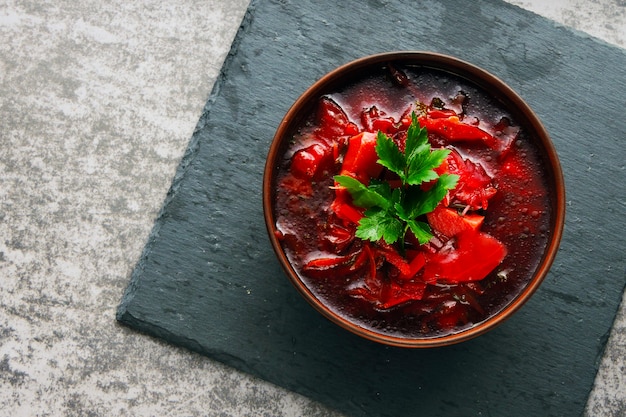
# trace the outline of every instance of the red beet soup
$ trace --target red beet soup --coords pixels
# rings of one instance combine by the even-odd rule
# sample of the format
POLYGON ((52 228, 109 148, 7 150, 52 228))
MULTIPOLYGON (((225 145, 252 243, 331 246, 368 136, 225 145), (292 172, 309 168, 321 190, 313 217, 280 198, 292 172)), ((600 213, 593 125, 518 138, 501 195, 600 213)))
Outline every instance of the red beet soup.
POLYGON ((389 336, 407 338, 436 338, 469 329, 501 311, 522 292, 533 276, 549 244, 553 215, 548 191, 547 162, 515 116, 485 90, 471 82, 441 70, 405 64, 380 64, 377 70, 369 70, 349 83, 319 96, 315 107, 300 122, 280 159, 274 184, 273 205, 277 239, 302 282, 314 295, 339 316, 366 329, 389 336), (445 150, 430 176, 403 195, 408 188, 396 173, 382 162, 399 153, 408 158, 410 136, 422 128, 431 152, 445 150), (429 212, 415 211, 415 218, 390 221, 380 213, 390 210, 403 218, 408 200, 431 199, 429 192, 441 177, 457 181, 439 194, 429 212), (341 178, 351 177, 370 190, 383 189, 384 202, 373 208, 360 201, 358 192, 347 190, 341 178), (390 228, 402 237, 393 242, 377 238, 376 232, 388 235, 390 228), (392 156, 381 154, 380 135, 393 147, 392 156), (383 226, 369 224, 363 219, 379 219, 383 226))

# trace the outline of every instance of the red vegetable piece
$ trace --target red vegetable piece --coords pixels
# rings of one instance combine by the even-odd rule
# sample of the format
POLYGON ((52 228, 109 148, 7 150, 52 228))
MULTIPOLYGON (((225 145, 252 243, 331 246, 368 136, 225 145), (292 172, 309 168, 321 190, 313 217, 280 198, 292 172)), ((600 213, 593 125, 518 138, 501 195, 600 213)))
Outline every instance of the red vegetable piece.
POLYGON ((405 276, 400 276, 401 279, 411 279, 416 276, 419 271, 424 267, 426 260, 425 255, 420 251, 409 263, 409 274, 405 276))
MULTIPOLYGON (((380 279, 376 266, 376 256, 370 246, 366 244, 363 248, 363 252, 369 260, 370 270, 365 276, 364 282, 360 285, 349 290, 350 296, 361 298, 373 304, 379 309, 385 310, 411 301, 420 300, 425 296, 427 284, 425 282, 409 280, 422 268, 425 260, 423 254, 417 253, 409 263, 397 253, 392 247, 388 246, 378 247, 376 253, 394 266, 399 266, 408 275, 412 277, 398 276, 403 280, 399 281, 392 280, 390 281, 380 279)), ((355 264, 359 262, 357 257, 355 264)))
POLYGON ((497 148, 498 142, 492 135, 476 126, 460 122, 459 118, 456 116, 445 118, 432 118, 423 116, 419 119, 421 127, 426 127, 430 133, 435 133, 441 136, 451 142, 460 141, 480 141, 484 143, 488 146, 495 149, 497 148))
POLYGON ((375 292, 369 288, 365 286, 359 286, 352 288, 348 289, 347 293, 351 296, 356 298, 360 298, 365 300, 371 303, 376 304, 379 300, 379 295, 375 292))
POLYGON ((299 178, 313 179, 317 178, 322 174, 324 170, 330 168, 333 161, 332 154, 332 149, 319 143, 316 143, 304 149, 298 150, 293 156, 291 162, 291 171, 293 175, 299 178))
POLYGON ((320 101, 317 114, 321 128, 316 132, 325 139, 333 139, 337 136, 351 134, 345 132, 354 132, 355 125, 349 121, 348 117, 339 104, 338 105, 335 101, 328 97, 323 97, 320 101))
POLYGON ((448 118, 453 116, 458 117, 457 113, 453 110, 449 109, 428 109, 427 112, 428 117, 432 119, 443 118, 448 118))
POLYGON ((417 301, 423 298, 426 288, 426 284, 422 282, 409 282, 399 283, 392 281, 386 289, 384 296, 384 300, 378 304, 378 308, 383 309, 388 309, 412 301, 417 301))
POLYGON ((398 130, 395 125, 395 121, 391 118, 382 118, 373 120, 372 125, 373 132, 381 131, 384 133, 389 135, 394 133, 398 130))
MULTIPOLYGON (((352 224, 358 224, 363 216, 363 209, 357 208, 345 201, 344 193, 339 193, 337 198, 333 202, 331 205, 331 209, 332 209, 338 218, 352 224)), ((341 190, 335 190, 338 192, 345 191, 345 189, 341 190)))
POLYGON ((346 126, 343 133, 346 135, 353 136, 359 133, 360 130, 356 124, 352 122, 349 122, 346 126))
POLYGON ((341 226, 336 224, 330 224, 327 229, 325 229, 323 234, 322 234, 321 238, 326 244, 328 250, 338 253, 347 248, 354 239, 354 231, 341 226))
POLYGON ((347 175, 357 179, 365 184, 369 183, 370 178, 374 178, 378 176, 382 170, 382 166, 377 163, 378 157, 376 150, 377 135, 369 132, 363 132, 350 138, 348 144, 348 148, 345 155, 341 171, 341 175, 347 175))
POLYGON ((482 280, 502 262, 507 252, 506 248, 500 241, 485 233, 470 230, 459 233, 456 238, 456 249, 437 253, 429 256, 424 269, 423 279, 427 282, 435 281, 440 282, 455 283, 477 281, 482 280))
POLYGON ((462 215, 453 209, 441 206, 439 206, 434 210, 426 215, 429 225, 435 230, 447 237, 451 238, 464 231, 471 230, 477 231, 480 228, 485 217, 477 214, 468 214, 462 215))
POLYGON ((337 256, 330 256, 317 258, 310 260, 302 266, 302 270, 310 276, 315 277, 323 278, 328 276, 329 271, 338 276, 348 272, 357 258, 357 254, 352 253, 347 255, 337 256))
POLYGON ((368 261, 370 260, 368 251, 364 250, 361 250, 357 256, 354 262, 350 267, 349 270, 352 272, 358 270, 367 264, 368 261))
POLYGON ((318 270, 325 269, 333 268, 339 266, 344 265, 353 258, 350 256, 338 256, 336 257, 330 257, 318 258, 311 260, 304 265, 303 269, 307 270, 314 269, 318 270))
POLYGON ((395 267, 400 272, 400 276, 407 277, 411 274, 411 269, 409 264, 406 259, 397 252, 395 248, 389 245, 385 245, 380 248, 379 252, 385 259, 389 263, 395 267))
POLYGON ((372 133, 378 132, 379 130, 386 134, 395 134, 398 130, 395 120, 391 117, 386 117, 385 113, 380 111, 376 106, 373 106, 368 109, 363 111, 361 115, 361 122, 365 130, 372 133))
POLYGON ((486 209, 488 205, 488 201, 495 195, 497 191, 493 186, 491 176, 488 175, 482 165, 473 162, 469 160, 464 160, 458 152, 452 151, 447 159, 449 173, 459 175, 459 180, 457 185, 450 193, 450 198, 467 204, 471 210, 486 209))

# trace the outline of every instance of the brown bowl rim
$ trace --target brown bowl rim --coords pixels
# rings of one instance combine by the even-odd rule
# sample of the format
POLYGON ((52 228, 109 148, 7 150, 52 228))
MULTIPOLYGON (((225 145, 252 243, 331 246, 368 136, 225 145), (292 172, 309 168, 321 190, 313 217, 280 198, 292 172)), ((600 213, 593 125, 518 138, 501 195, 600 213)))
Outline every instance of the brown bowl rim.
POLYGON ((439 53, 423 51, 394 51, 365 56, 346 63, 327 73, 303 92, 289 109, 281 121, 271 142, 266 161, 263 178, 263 205, 264 217, 271 245, 282 267, 292 284, 311 306, 332 322, 357 335, 369 340, 391 346, 411 348, 429 348, 451 345, 472 339, 493 329, 509 318, 527 302, 544 280, 557 254, 563 232, 565 220, 565 185, 561 166, 557 152, 551 139, 540 119, 520 95, 499 78, 486 70, 468 62, 452 56, 439 53), (544 255, 528 285, 505 307, 496 314, 469 328, 459 332, 437 337, 417 338, 406 338, 383 334, 361 327, 340 316, 324 305, 303 283, 289 261, 275 233, 275 221, 273 209, 273 200, 274 174, 277 168, 276 162, 282 155, 281 151, 282 139, 290 130, 295 120, 299 120, 300 112, 313 99, 318 99, 328 87, 351 74, 373 65, 400 61, 448 72, 478 86, 497 97, 507 109, 515 113, 521 124, 535 134, 545 154, 546 168, 552 171, 553 182, 552 233, 544 255))

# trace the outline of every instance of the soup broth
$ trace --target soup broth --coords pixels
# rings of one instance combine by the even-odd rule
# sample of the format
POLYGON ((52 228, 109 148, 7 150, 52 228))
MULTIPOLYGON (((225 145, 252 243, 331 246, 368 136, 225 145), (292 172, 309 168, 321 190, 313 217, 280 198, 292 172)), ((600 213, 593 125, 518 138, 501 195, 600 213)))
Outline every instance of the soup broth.
MULTIPOLYGON (((513 116, 484 91, 463 79, 441 71, 411 66, 399 68, 382 65, 379 72, 370 72, 354 83, 319 97, 319 104, 294 132, 280 165, 275 185, 274 209, 278 236, 286 255, 309 290, 337 314, 367 329, 393 336, 423 338, 443 336, 474 326, 502 310, 517 296, 532 277, 549 240, 551 210, 541 154, 513 116), (459 275, 467 272, 468 278, 444 276, 450 270, 436 265, 444 259, 451 265, 465 238, 456 231, 449 232, 445 216, 423 215, 420 220, 430 224, 434 237, 422 246, 409 232, 406 247, 362 240, 355 236, 362 210, 349 204, 340 207, 351 209, 340 213, 335 176, 345 171, 346 155, 356 136, 384 132, 402 147, 408 123, 413 113, 428 132, 428 141, 433 149, 448 149, 450 153, 445 164, 451 172, 461 174, 458 183, 445 199, 447 205, 436 212, 466 221, 480 219, 480 235, 485 237, 486 246, 473 242, 465 260, 456 266, 459 275), (496 265, 484 276, 470 276, 475 262, 480 264, 482 258, 495 260, 496 265), (462 130, 462 134, 451 134, 451 128, 462 130)), ((394 180, 383 168, 377 180, 394 180)))

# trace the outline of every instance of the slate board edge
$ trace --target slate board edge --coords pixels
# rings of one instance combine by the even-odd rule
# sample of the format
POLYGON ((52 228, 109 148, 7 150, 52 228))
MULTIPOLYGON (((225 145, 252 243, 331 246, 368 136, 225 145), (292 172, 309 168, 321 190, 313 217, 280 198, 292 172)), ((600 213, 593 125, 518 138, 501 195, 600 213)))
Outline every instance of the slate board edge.
MULTIPOLYGON (((167 336, 164 340, 178 341, 178 337, 165 330, 139 319, 135 318, 129 310, 129 306, 135 296, 144 267, 145 261, 149 257, 152 248, 158 238, 162 218, 167 211, 168 205, 174 198, 181 183, 185 177, 186 172, 196 156, 199 145, 199 139, 197 134, 207 123, 210 111, 221 91, 222 84, 225 82, 231 61, 236 57, 241 41, 251 24, 259 0, 251 0, 218 75, 204 107, 202 113, 191 137, 187 148, 177 168, 163 203, 157 215, 147 241, 136 265, 131 274, 129 283, 120 301, 116 315, 117 321, 135 330, 160 338, 167 336)), ((194 344, 180 343, 194 351, 202 352, 194 344)))
POLYGON ((564 30, 582 39, 591 40, 603 46, 612 48, 621 51, 626 54, 626 49, 619 47, 614 44, 583 31, 566 25, 558 22, 550 18, 541 15, 531 10, 529 10, 515 4, 509 4, 508 5, 513 8, 519 9, 521 12, 529 14, 541 19, 551 22, 555 29, 560 30, 564 30))

